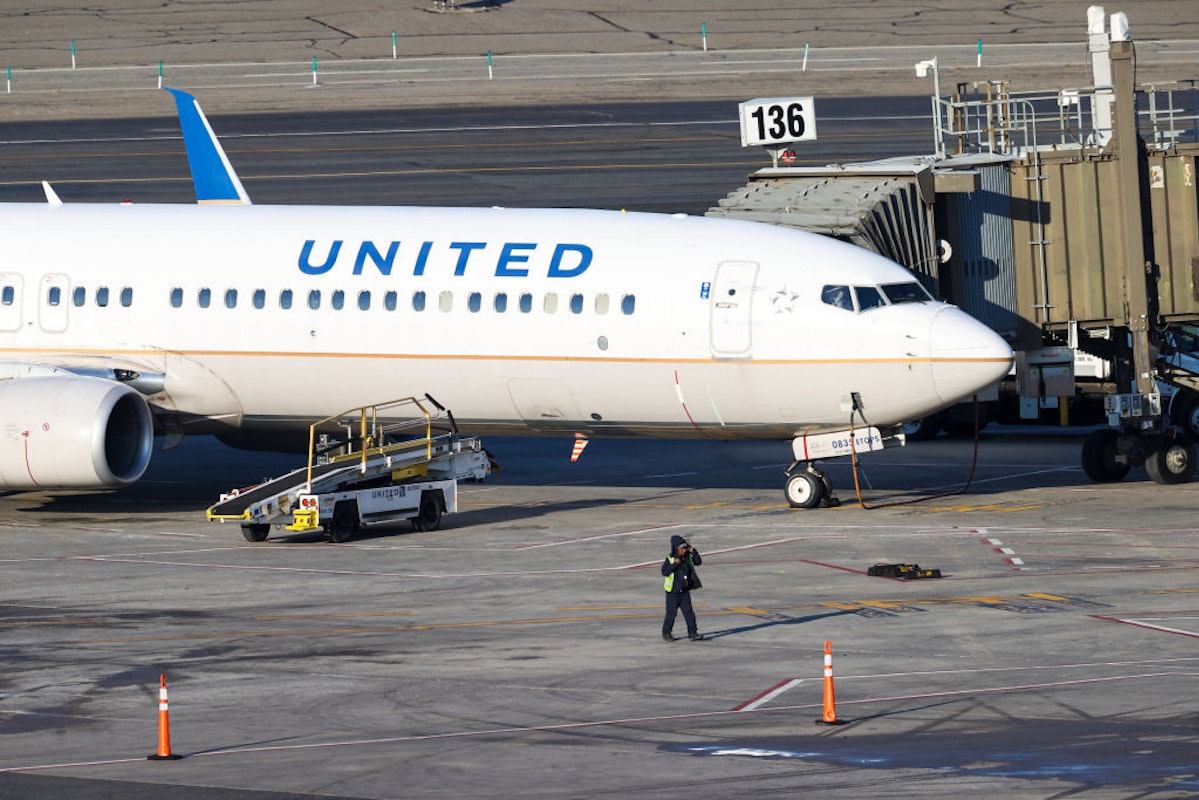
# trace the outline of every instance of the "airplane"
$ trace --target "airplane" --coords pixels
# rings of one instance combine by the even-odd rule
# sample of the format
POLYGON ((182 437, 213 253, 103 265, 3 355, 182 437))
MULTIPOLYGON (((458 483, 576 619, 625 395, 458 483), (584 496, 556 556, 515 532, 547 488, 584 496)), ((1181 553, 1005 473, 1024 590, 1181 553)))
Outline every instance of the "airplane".
POLYGON ((0 245, 0 488, 14 491, 119 487, 139 480, 149 464, 155 436, 213 435, 233 447, 286 450, 307 439, 309 423, 337 411, 423 391, 452 402, 459 429, 474 434, 791 440, 795 459, 783 479, 788 504, 809 509, 828 499, 832 486, 817 464, 821 454, 852 448, 855 414, 863 421, 854 434, 866 450, 898 426, 970 397, 1007 374, 1014 355, 1003 338, 953 305, 934 300, 907 269, 864 249, 826 237, 767 224, 702 217, 578 209, 284 206, 253 205, 194 97, 174 89, 198 204, 63 203, 46 183, 46 203, 0 203, 5 234, 0 245))

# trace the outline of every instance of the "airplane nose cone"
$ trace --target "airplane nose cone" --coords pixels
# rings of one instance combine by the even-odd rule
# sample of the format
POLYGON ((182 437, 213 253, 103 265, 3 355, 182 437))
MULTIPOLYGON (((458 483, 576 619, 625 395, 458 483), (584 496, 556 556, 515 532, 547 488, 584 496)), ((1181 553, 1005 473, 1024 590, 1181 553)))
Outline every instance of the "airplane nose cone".
POLYGON ((930 349, 935 392, 948 404, 967 399, 978 392, 993 385, 1009 372, 1014 356, 1011 347, 995 332, 956 307, 948 307, 939 312, 933 321, 930 334, 930 349))

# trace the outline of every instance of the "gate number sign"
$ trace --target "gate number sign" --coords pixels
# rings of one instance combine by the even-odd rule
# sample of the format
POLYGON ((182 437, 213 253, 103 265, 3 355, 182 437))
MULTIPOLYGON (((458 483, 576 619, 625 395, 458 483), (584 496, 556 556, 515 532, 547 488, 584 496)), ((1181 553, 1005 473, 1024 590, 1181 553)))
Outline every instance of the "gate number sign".
POLYGON ((791 142, 817 139, 813 97, 795 97, 790 98, 761 98, 743 102, 739 105, 742 146, 772 145, 791 142))

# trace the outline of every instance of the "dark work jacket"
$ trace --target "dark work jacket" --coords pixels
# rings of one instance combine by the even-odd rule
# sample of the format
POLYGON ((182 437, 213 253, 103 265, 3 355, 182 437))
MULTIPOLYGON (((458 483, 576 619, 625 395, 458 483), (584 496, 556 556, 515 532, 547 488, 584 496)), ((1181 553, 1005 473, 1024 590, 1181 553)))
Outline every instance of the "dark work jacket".
POLYGON ((680 559, 672 554, 667 556, 662 565, 661 570, 662 575, 667 579, 664 583, 664 588, 673 574, 674 579, 671 588, 667 590, 669 593, 678 594, 702 587, 697 573, 694 567, 702 564, 702 558, 698 551, 692 548, 689 555, 689 560, 680 559))

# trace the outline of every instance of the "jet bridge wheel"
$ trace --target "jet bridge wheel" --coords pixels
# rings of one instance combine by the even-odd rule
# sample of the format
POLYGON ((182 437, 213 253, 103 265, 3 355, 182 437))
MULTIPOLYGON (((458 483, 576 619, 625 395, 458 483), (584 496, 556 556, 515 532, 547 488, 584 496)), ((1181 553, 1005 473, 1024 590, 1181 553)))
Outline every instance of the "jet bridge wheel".
POLYGON ((830 494, 830 488, 827 478, 821 473, 805 469, 794 472, 787 476, 784 487, 784 493, 790 507, 810 509, 819 506, 822 500, 830 494))
POLYGON ((344 543, 349 541, 359 529, 359 515, 356 501, 350 500, 342 500, 335 505, 333 516, 328 531, 330 541, 337 543, 344 543))
POLYGON ((1116 461, 1119 432, 1110 428, 1096 431, 1090 434, 1084 442, 1082 450, 1082 464, 1084 471, 1093 481, 1102 483, 1117 482, 1123 479, 1130 471, 1130 464, 1116 461))
POLYGON ((1196 454, 1195 445, 1184 439, 1162 439, 1154 450, 1145 460, 1145 468, 1151 479, 1158 484, 1170 485, 1186 483, 1193 477, 1196 466, 1195 462, 1196 454))
POLYGON ((267 540, 270 530, 270 524, 242 524, 241 528, 243 536, 248 542, 261 542, 267 540))

